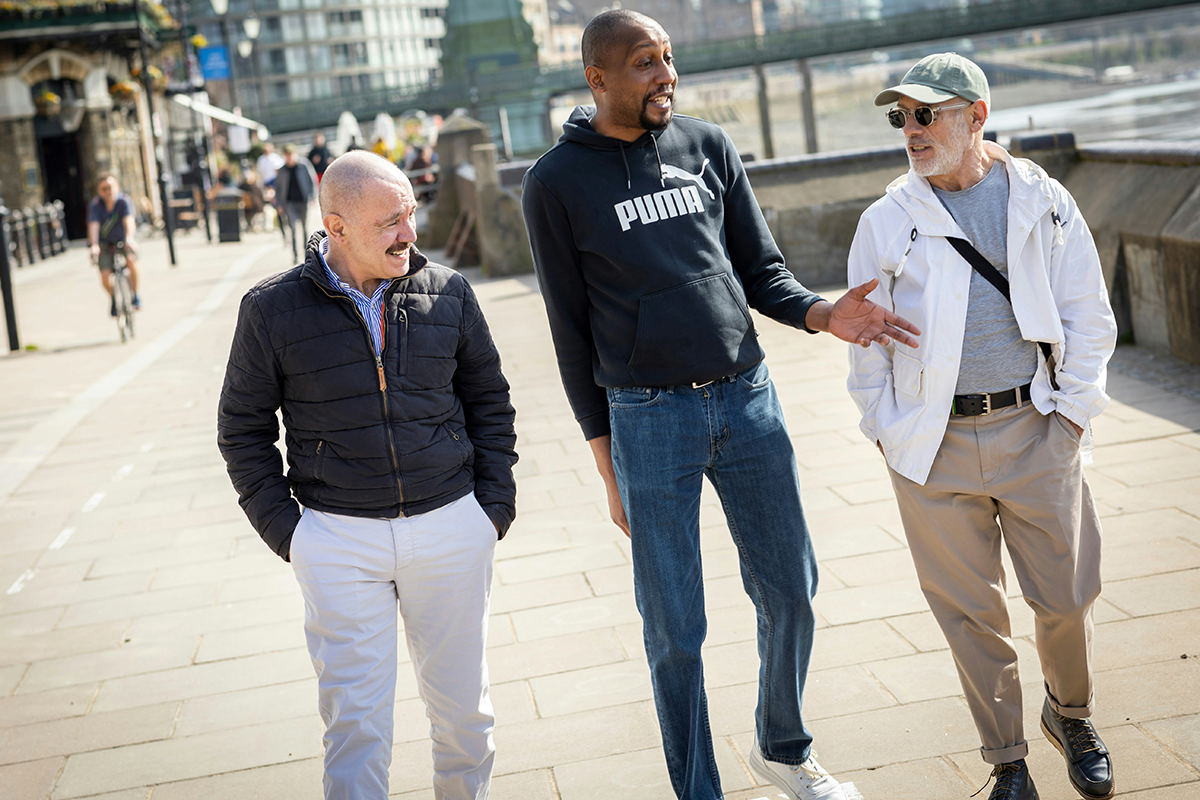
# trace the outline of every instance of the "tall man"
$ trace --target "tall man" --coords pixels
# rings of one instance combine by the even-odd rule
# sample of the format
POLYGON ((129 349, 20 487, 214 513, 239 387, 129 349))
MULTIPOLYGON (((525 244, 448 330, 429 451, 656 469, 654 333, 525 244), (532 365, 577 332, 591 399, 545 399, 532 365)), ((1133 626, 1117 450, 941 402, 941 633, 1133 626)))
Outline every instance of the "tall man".
POLYGON ((524 179, 523 206, 564 386, 605 483, 611 517, 632 541, 635 585, 668 769, 676 795, 693 800, 722 798, 708 721, 700 651, 706 630, 699 544, 699 511, 702 476, 708 476, 722 501, 740 557, 744 584, 758 611, 760 690, 756 718, 758 742, 749 759, 757 775, 800 799, 843 800, 844 792, 811 755, 811 737, 801 721, 801 702, 811 648, 817 570, 800 501, 794 454, 747 306, 808 332, 831 331, 845 340, 914 343, 909 324, 864 298, 872 284, 856 288, 833 305, 804 289, 787 270, 763 219, 734 145, 720 127, 673 113, 676 78, 668 35, 653 19, 619 9, 596 16, 585 30, 581 49, 595 106, 574 110, 557 145, 531 168, 524 179))
POLYGON ((917 321, 925 332, 915 353, 880 345, 853 350, 849 389, 863 413, 861 428, 886 456, 912 556, 929 605, 948 640, 980 736, 984 761, 995 766, 992 800, 1028 800, 1039 797, 1023 760, 1029 749, 1023 732, 1021 688, 1007 611, 1000 545, 1006 543, 1024 596, 1036 615, 1036 637, 1046 689, 1040 727, 1065 757, 1071 782, 1085 799, 1109 798, 1113 793, 1112 761, 1088 719, 1094 704, 1091 664, 1092 606, 1100 590, 1100 526, 1081 464, 1080 437, 1109 401, 1103 389, 1116 332, 1095 245, 1071 194, 1036 165, 982 139, 991 104, 988 84, 978 65, 950 52, 921 59, 898 85, 877 95, 875 105, 891 105, 887 120, 906 136, 910 170, 863 214, 849 257, 850 282, 879 279, 876 300, 917 321))
POLYGON ((488 796, 493 760, 493 717, 484 652, 493 551, 515 516, 513 409, 496 350, 472 289, 458 273, 430 262, 415 247, 415 202, 409 181, 395 165, 368 152, 346 154, 331 165, 319 191, 325 229, 310 240, 304 264, 256 285, 242 300, 219 410, 219 445, 246 514, 270 548, 293 565, 305 602, 305 631, 319 683, 319 708, 325 723, 325 797, 386 800, 391 755, 397 656, 397 601, 432 732, 435 796, 441 800, 481 800, 488 796), (285 477, 277 448, 276 409, 282 409, 289 469, 285 477))

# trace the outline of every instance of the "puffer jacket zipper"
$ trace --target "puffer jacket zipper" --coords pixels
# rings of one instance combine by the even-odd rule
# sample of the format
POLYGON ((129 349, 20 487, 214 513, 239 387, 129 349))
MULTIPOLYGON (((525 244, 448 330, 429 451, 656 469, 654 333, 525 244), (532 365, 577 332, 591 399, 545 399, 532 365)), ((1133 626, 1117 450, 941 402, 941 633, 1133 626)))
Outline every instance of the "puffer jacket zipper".
MULTIPOLYGON (((394 438, 386 389, 386 381, 382 355, 386 348, 386 327, 385 334, 382 338, 382 347, 380 353, 375 355, 385 430, 398 491, 398 503, 402 509, 404 502, 404 490, 394 438)), ((314 280, 319 289, 328 296, 336 300, 344 300, 350 304, 361 323, 370 351, 374 353, 374 344, 367 322, 352 299, 343 294, 334 294, 314 280)), ((385 315, 381 314, 382 325, 386 325, 385 315)), ((386 302, 386 293, 383 301, 386 302)))

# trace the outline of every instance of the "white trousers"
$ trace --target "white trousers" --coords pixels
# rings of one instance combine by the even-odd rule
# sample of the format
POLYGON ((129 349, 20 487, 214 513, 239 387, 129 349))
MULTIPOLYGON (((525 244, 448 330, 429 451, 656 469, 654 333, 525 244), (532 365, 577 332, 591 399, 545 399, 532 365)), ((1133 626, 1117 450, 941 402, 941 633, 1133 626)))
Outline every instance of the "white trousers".
POLYGON ((324 791, 327 800, 387 800, 392 752, 397 653, 397 606, 403 618, 407 644, 431 727, 435 797, 439 800, 482 800, 488 796, 494 757, 494 721, 485 656, 488 608, 497 531, 472 494, 432 512, 408 518, 369 519, 305 510, 292 539, 290 557, 304 598, 306 639, 319 683, 319 709, 326 726, 324 791))

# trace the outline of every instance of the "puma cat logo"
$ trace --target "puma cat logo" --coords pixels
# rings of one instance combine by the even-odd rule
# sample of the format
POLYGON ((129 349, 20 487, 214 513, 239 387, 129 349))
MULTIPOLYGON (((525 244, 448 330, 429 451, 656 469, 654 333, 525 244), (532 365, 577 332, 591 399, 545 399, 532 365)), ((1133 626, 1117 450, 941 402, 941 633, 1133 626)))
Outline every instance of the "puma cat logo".
POLYGON ((705 158, 698 173, 694 174, 689 173, 678 167, 667 164, 661 164, 661 175, 663 179, 667 178, 671 178, 694 182, 709 195, 710 199, 715 200, 715 195, 707 186, 703 180, 704 171, 709 163, 709 159, 705 158))

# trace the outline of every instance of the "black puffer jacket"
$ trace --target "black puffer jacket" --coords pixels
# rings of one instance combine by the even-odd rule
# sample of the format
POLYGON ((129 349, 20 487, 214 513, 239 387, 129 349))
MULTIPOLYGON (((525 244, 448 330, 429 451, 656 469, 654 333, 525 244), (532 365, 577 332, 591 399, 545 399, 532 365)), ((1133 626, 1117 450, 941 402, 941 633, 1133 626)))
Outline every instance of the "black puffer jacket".
POLYGON ((426 513, 473 492, 503 537, 515 515, 515 416, 497 352, 475 296, 465 279, 449 268, 432 264, 414 248, 409 276, 395 281, 385 294, 386 335, 378 361, 363 317, 349 298, 329 288, 317 250, 323 230, 309 239, 305 264, 257 284, 243 297, 218 412, 218 443, 247 517, 269 546, 286 560, 300 512, 297 502, 309 508, 352 516, 389 517, 426 513), (288 467, 286 479, 277 447, 279 407, 283 411, 288 467))

